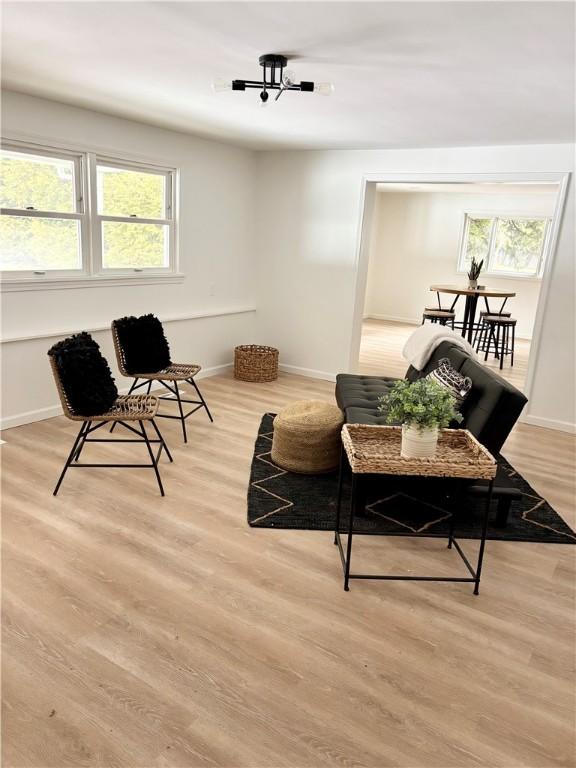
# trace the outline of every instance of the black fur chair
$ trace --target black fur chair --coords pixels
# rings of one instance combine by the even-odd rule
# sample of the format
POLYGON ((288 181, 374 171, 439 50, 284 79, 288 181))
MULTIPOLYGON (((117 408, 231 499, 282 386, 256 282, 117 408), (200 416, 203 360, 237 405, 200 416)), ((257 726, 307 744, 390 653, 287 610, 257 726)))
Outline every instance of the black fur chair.
POLYGON ((82 424, 53 493, 57 494, 66 473, 70 467, 149 467, 154 469, 161 495, 165 496, 158 468, 158 464, 163 448, 171 462, 172 458, 154 419, 158 409, 158 398, 150 395, 134 395, 120 396, 106 360, 101 354, 99 346, 88 333, 81 333, 58 342, 48 352, 50 362, 65 417, 82 424), (125 442, 141 442, 145 444, 150 458, 150 464, 78 463, 85 444, 90 442, 104 443, 125 442), (138 439, 91 438, 91 434, 104 425, 118 422, 136 435, 138 439), (151 423, 157 439, 147 437, 145 422, 151 423), (154 453, 152 447, 154 443, 159 444, 158 452, 154 453))
POLYGON ((181 421, 184 442, 187 442, 186 419, 200 408, 204 408, 211 422, 213 418, 194 378, 201 369, 200 365, 175 363, 171 361, 169 345, 164 334, 162 324, 154 315, 150 314, 139 317, 130 316, 112 321, 112 333, 119 370, 124 375, 134 379, 128 394, 145 385, 149 394, 153 382, 158 382, 172 394, 159 396, 159 400, 173 400, 175 396, 178 405, 179 415, 159 413, 158 417, 176 419, 181 421), (182 395, 178 385, 185 382, 190 385, 199 399, 195 400, 186 399, 182 395), (194 405, 196 407, 184 414, 183 403, 194 405))

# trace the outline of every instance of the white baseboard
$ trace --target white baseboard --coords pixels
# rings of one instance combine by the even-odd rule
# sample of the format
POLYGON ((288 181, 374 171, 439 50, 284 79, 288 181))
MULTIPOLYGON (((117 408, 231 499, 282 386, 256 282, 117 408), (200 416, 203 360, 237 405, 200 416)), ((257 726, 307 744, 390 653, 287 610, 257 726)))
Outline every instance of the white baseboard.
POLYGON ((415 318, 403 317, 385 314, 380 314, 370 313, 363 318, 367 320, 371 319, 401 323, 413 325, 421 325, 421 318, 415 318))
POLYGON ((571 434, 576 434, 576 425, 569 422, 528 415, 520 416, 519 421, 522 423, 534 426, 567 432, 571 434))
POLYGON ((279 364, 279 369, 280 371, 296 375, 335 382, 336 378, 336 374, 302 367, 283 364, 279 364))
POLYGON ((4 430, 20 426, 26 424, 51 418, 62 414, 62 409, 60 405, 55 405, 39 409, 20 413, 13 416, 2 418, 0 421, 0 429, 4 430))
MULTIPOLYGON (((62 409, 60 405, 55 405, 44 408, 20 413, 13 416, 7 417, 0 419, 0 430, 5 430, 31 423, 48 419, 62 414, 62 409)), ((233 367, 233 362, 221 365, 209 367, 202 370, 196 375, 195 379, 201 379, 221 374, 233 367)), ((118 389, 120 394, 126 394, 129 389, 129 385, 118 389)), ((161 385, 152 388, 152 392, 162 389, 161 385)))

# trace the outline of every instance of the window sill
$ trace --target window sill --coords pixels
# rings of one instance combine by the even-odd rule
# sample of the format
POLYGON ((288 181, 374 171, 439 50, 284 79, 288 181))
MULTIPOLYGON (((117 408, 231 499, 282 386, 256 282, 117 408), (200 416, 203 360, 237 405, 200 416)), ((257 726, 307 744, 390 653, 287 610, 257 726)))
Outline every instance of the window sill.
POLYGON ((133 275, 128 274, 105 276, 57 278, 43 277, 36 279, 31 278, 13 279, 5 279, 0 282, 0 292, 19 292, 43 290, 52 290, 75 289, 135 285, 175 284, 182 283, 185 278, 184 273, 154 274, 144 275, 140 273, 133 275))
MULTIPOLYGON (((482 272, 478 282, 481 282, 485 279, 489 280, 493 279, 504 280, 517 280, 522 281, 541 282, 543 277, 508 274, 503 274, 495 272, 482 272)), ((458 274, 467 279, 467 272, 462 271, 458 271, 458 274)))

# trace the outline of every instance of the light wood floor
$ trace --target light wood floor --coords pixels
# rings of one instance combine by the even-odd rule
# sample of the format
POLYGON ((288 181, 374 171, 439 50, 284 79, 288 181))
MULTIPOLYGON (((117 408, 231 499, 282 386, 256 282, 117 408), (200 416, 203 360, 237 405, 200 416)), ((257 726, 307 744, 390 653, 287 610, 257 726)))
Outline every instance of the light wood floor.
MULTIPOLYGON (((167 496, 160 499, 151 470, 85 470, 70 472, 57 499, 50 494, 77 427, 61 417, 5 431, 3 447, 3 765, 7 768, 222 766, 228 768, 347 766, 461 767, 574 766, 573 608, 574 550, 571 546, 489 542, 480 597, 460 584, 354 582, 349 593, 343 591, 339 557, 328 532, 252 530, 246 524, 246 492, 252 449, 261 414, 306 396, 332 400, 333 384, 283 374, 274 384, 245 384, 223 375, 201 382, 216 419, 213 426, 199 413, 190 422, 190 444, 182 445, 176 422, 161 421, 176 462, 162 467, 167 496)), ((573 440, 569 435, 520 426, 505 451, 512 462, 574 525, 573 440)), ((447 573, 463 566, 438 540, 365 537, 355 547, 354 558, 368 568, 447 573)), ((112 447, 131 457, 137 448, 112 447)))
MULTIPOLYGON (((404 323, 368 319, 363 322, 359 360, 359 372, 368 375, 375 375, 404 376, 408 365, 401 355, 402 349, 407 339, 417 326, 404 323)), ((519 389, 523 391, 526 375, 531 341, 523 339, 516 339, 514 365, 510 366, 510 357, 506 357, 501 372, 499 368, 499 361, 492 356, 486 362, 480 357, 482 363, 492 368, 519 389)))

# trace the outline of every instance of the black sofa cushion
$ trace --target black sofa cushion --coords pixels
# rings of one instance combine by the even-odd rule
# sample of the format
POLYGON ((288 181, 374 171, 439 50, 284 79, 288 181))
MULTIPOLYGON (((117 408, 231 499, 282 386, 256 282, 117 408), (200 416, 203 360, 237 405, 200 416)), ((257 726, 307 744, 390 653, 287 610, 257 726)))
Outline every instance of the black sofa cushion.
POLYGON ((378 413, 378 399, 392 388, 397 379, 388 377, 378 377, 347 374, 338 374, 337 379, 336 398, 338 406, 344 411, 347 423, 387 424, 385 415, 378 413))
POLYGON ((72 411, 78 416, 95 416, 107 412, 114 404, 119 394, 106 359, 102 356, 99 346, 88 333, 84 332, 62 340, 52 346, 48 353, 55 361, 66 397, 72 411))
MULTIPOLYGON (((435 350, 422 372, 410 366, 406 375, 407 380, 414 381, 426 375, 437 366, 440 359, 448 358, 455 369, 472 379, 472 388, 461 408, 463 422, 459 426, 467 429, 494 455, 498 454, 527 401, 525 395, 491 369, 472 358, 461 348, 448 341, 443 341, 435 350)), ((338 374, 336 386, 336 401, 345 414, 346 423, 386 424, 385 417, 378 413, 378 398, 389 390, 397 379, 387 377, 365 376, 347 374, 338 374)))
POLYGON ((130 374, 143 373, 153 373, 163 370, 171 364, 169 344, 164 334, 161 322, 152 313, 138 317, 131 316, 118 319, 113 322, 123 352, 126 371, 130 374))

